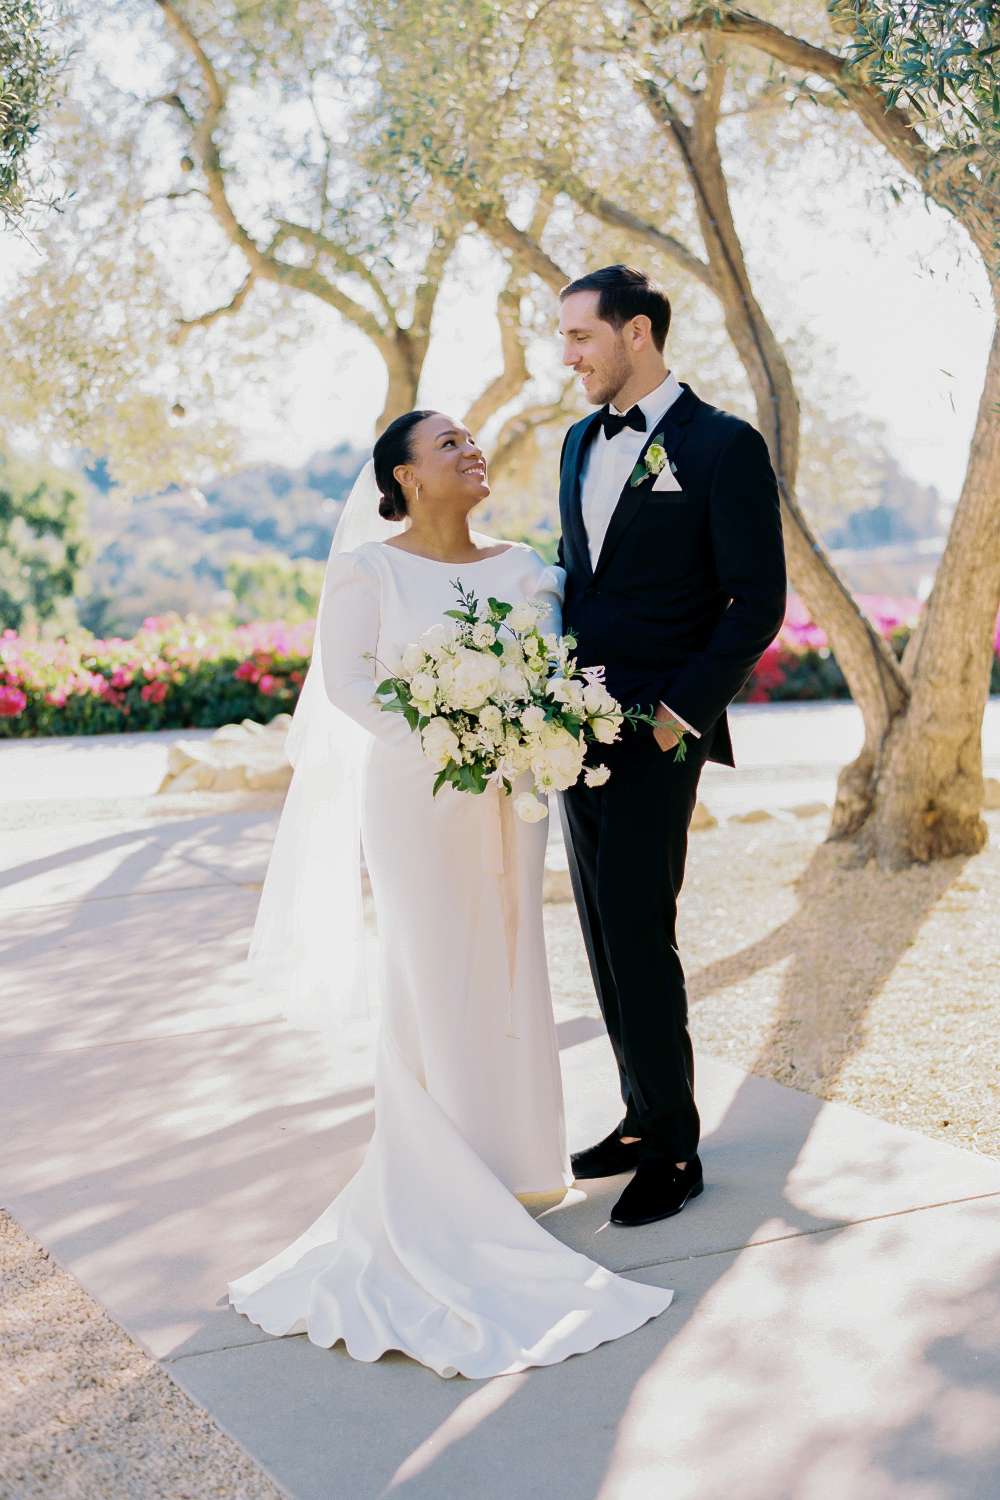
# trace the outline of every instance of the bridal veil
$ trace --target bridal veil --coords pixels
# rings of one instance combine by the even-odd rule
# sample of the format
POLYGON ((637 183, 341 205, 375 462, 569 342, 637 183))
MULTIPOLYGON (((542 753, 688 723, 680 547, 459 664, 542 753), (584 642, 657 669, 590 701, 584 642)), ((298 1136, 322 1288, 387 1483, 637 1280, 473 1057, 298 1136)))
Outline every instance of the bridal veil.
POLYGON ((259 903, 248 958, 251 975, 277 999, 291 1024, 333 1035, 342 1023, 370 1013, 362 892, 360 820, 361 773, 367 737, 362 729, 328 700, 323 682, 321 623, 331 575, 329 558, 401 532, 404 523, 384 521, 381 516, 373 463, 369 459, 356 480, 334 533, 321 594, 311 659, 284 747, 293 769, 259 903))

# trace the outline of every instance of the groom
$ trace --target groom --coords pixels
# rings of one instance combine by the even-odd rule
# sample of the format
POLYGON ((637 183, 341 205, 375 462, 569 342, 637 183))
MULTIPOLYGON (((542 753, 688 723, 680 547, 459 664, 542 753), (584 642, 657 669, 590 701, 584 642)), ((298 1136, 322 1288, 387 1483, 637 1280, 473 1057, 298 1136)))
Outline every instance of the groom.
POLYGON ((575 424, 565 436, 560 466, 561 562, 567 572, 563 627, 577 637, 579 665, 606 665, 606 686, 626 706, 655 711, 656 727, 623 728, 621 739, 603 752, 612 775, 602 787, 575 787, 563 796, 563 816, 573 887, 595 986, 620 1074, 625 1118, 603 1141, 571 1157, 578 1180, 635 1171, 610 1214, 616 1225, 646 1224, 679 1212, 703 1187, 684 976, 676 944, 676 914, 699 775, 706 759, 734 765, 726 709, 783 623, 786 582, 777 486, 764 440, 750 424, 703 401, 666 368, 663 352, 671 315, 669 300, 641 271, 615 264, 576 280, 561 291, 562 360, 579 374, 585 396, 599 410, 575 424))

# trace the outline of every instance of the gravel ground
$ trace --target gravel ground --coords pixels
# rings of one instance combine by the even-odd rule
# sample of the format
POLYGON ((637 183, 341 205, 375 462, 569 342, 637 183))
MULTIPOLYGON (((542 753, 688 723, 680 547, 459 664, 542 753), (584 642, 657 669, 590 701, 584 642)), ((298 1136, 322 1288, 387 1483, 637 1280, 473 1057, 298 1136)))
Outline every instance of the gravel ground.
POLYGON ((248 1457, 230 1440, 51 1258, 4 1213, 0 1211, 0 1270, 4 1295, 0 1304, 0 1343, 5 1351, 0 1372, 0 1492, 2 1500, 202 1500, 280 1500, 281 1493, 248 1457))

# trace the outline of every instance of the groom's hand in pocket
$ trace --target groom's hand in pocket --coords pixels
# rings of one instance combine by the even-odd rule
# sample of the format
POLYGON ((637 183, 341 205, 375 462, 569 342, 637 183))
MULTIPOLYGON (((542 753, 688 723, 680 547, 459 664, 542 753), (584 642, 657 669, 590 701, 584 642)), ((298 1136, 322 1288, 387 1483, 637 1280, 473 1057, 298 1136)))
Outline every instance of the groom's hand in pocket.
POLYGON ((676 722, 673 716, 663 703, 659 703, 655 711, 656 725, 652 730, 653 735, 660 749, 665 752, 669 751, 679 743, 679 736, 673 727, 676 722))

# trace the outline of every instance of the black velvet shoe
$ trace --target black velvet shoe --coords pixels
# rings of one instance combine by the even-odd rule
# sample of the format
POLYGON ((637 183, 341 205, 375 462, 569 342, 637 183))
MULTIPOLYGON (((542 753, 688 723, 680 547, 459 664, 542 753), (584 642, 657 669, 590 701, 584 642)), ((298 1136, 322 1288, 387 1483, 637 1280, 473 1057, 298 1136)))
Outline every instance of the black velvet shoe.
POLYGON ((590 1148, 571 1154, 571 1164, 575 1179, 580 1180, 613 1176, 634 1170, 639 1164, 640 1142, 623 1143, 619 1134, 621 1127, 617 1126, 606 1138, 590 1148))
POLYGON ((678 1169, 673 1163, 656 1160, 640 1161, 634 1176, 621 1195, 610 1215, 611 1222, 616 1225, 629 1227, 653 1223, 679 1213, 689 1200, 701 1194, 704 1187, 702 1167, 696 1155, 683 1169, 678 1169))

